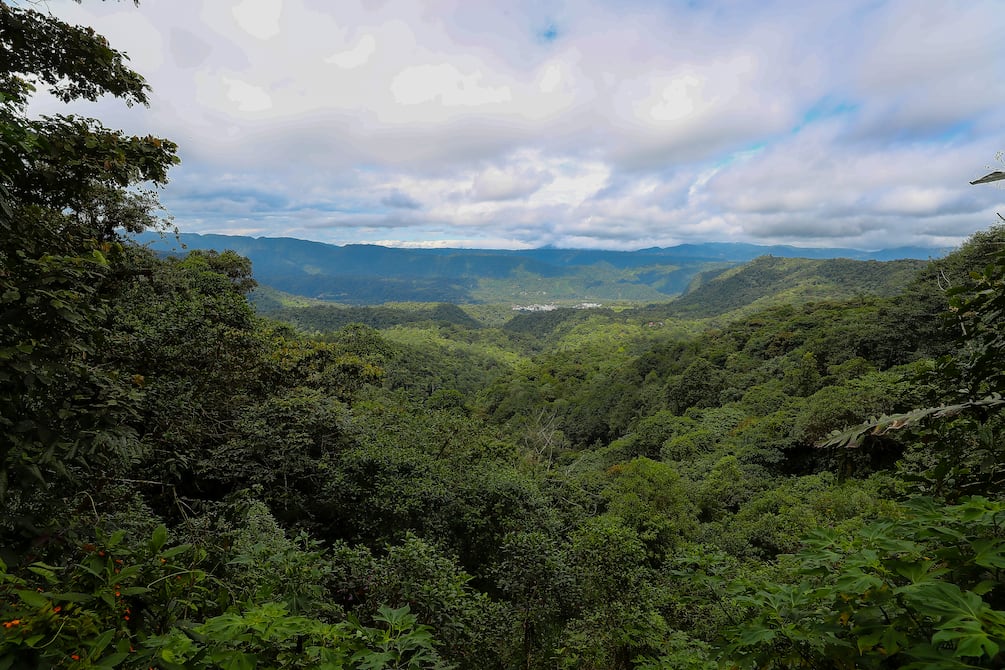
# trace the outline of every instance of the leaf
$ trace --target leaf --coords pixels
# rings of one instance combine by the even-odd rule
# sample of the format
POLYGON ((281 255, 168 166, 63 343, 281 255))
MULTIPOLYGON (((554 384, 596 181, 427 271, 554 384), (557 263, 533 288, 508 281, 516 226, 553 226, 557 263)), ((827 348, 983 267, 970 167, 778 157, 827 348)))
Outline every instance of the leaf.
POLYGON ((148 543, 148 548, 153 552, 159 552, 163 547, 166 542, 168 535, 167 527, 163 525, 160 525, 154 530, 148 543))
POLYGON ((995 568, 1005 568, 1005 541, 994 539, 981 539, 972 542, 972 546, 975 552, 974 563, 982 567, 995 568))
POLYGON ((971 592, 962 591, 957 585, 945 582, 929 582, 916 585, 913 590, 904 594, 912 602, 927 616, 939 617, 951 619, 962 619, 979 620, 985 612, 991 611, 987 604, 978 596, 971 592))
POLYGON ((48 583, 53 583, 56 577, 53 569, 42 564, 35 564, 28 567, 28 570, 45 578, 48 583))
POLYGON ((254 654, 232 651, 228 651, 223 658, 217 659, 219 666, 222 670, 255 670, 258 666, 258 658, 254 654))
POLYGON ((971 588, 970 590, 974 593, 982 596, 992 591, 997 586, 997 582, 993 580, 983 580, 971 588))
POLYGON ((898 430, 915 426, 930 418, 949 418, 964 412, 976 410, 985 410, 1005 406, 1005 400, 1000 393, 994 393, 981 399, 957 404, 917 409, 903 414, 886 415, 843 431, 835 431, 825 440, 814 444, 818 448, 860 448, 868 437, 882 436, 894 430, 898 430))
POLYGON ((766 642, 772 641, 777 636, 777 631, 773 629, 761 626, 752 626, 743 630, 740 636, 739 641, 745 646, 754 646, 766 642))
POLYGON ((908 579, 913 583, 931 579, 933 576, 929 569, 935 564, 928 560, 916 561, 905 561, 893 559, 886 562, 897 574, 908 579))
POLYGON ((128 652, 125 653, 121 652, 117 652, 99 660, 94 666, 97 667, 111 668, 116 666, 129 656, 128 652))
POLYGON ((37 608, 44 608, 49 606, 51 601, 44 595, 38 592, 27 590, 19 589, 14 591, 24 603, 30 607, 37 608))
POLYGON ((856 641, 857 647, 860 653, 864 653, 873 649, 879 642, 883 635, 883 631, 881 630, 867 635, 858 635, 856 641))
POLYGON ((1005 179, 1005 172, 999 171, 994 171, 976 180, 970 182, 971 186, 972 185, 988 183, 1005 179))
POLYGON ((53 596, 54 601, 63 602, 85 603, 94 599, 94 595, 81 593, 74 592, 55 593, 53 596))
POLYGON ((946 628, 941 628, 932 636, 932 642, 937 644, 946 643, 953 644, 956 650, 954 654, 958 657, 980 657, 986 654, 989 657, 994 657, 999 652, 999 645, 994 642, 987 633, 983 631, 977 622, 962 620, 951 620, 945 624, 946 628))
POLYGON ((109 629, 96 638, 91 644, 93 650, 92 654, 99 654, 107 647, 114 637, 115 631, 114 629, 109 629))
POLYGON ((164 551, 161 555, 161 557, 167 559, 171 558, 188 550, 191 548, 191 544, 182 544, 171 548, 164 551))

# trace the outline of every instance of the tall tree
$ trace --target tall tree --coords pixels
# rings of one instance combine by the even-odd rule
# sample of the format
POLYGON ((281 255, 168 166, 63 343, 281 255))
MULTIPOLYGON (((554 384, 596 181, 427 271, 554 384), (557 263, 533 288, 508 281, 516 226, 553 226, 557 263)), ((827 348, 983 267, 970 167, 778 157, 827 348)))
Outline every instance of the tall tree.
POLYGON ((0 431, 8 436, 0 452, 0 501, 7 500, 13 486, 24 493, 67 477, 74 470, 100 470, 129 455, 131 437, 122 420, 129 415, 130 396, 136 392, 132 381, 101 363, 102 336, 107 315, 107 296, 112 285, 128 275, 119 230, 138 231, 157 223, 155 194, 149 189, 166 183, 168 167, 178 162, 175 143, 151 136, 137 137, 104 127, 99 121, 70 114, 29 118, 26 108, 33 93, 41 86, 64 102, 112 95, 128 104, 147 104, 147 85, 141 76, 126 66, 126 58, 91 28, 70 25, 50 15, 0 0, 0 155, 0 431))

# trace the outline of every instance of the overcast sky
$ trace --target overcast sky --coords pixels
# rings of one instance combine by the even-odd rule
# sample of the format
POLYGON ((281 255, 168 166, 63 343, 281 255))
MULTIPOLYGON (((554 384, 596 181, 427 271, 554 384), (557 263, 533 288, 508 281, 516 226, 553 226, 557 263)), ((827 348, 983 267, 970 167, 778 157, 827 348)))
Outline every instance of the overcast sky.
MULTIPOLYGON (((872 249, 906 245, 947 246, 995 223, 1005 189, 966 183, 1001 165, 994 156, 1005 147, 1005 4, 1000 0, 849 0, 822 2, 620 0, 616 2, 532 0, 145 0, 140 4, 49 0, 48 9, 65 20, 93 26, 124 52, 153 88, 150 108, 127 109, 116 100, 74 108, 136 133, 152 132, 179 142, 182 161, 161 197, 181 231, 290 236, 339 244, 365 242, 402 246, 639 248, 695 241, 737 241, 872 249)), ((55 101, 39 99, 34 111, 57 111, 55 101)))

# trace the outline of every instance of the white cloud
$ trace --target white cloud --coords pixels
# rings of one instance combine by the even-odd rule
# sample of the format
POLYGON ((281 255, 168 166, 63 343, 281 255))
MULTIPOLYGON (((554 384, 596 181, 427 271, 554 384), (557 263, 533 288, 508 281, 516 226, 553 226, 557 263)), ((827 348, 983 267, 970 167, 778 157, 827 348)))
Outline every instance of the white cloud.
POLYGON ((377 245, 400 248, 425 249, 461 249, 466 248, 519 249, 530 249, 535 247, 522 241, 508 238, 480 238, 478 239, 445 239, 422 241, 413 241, 393 239, 376 240, 372 243, 377 245))
POLYGON ((703 80, 692 74, 684 74, 673 78, 660 88, 655 102, 651 101, 644 102, 645 114, 648 118, 658 122, 673 121, 679 121, 693 114, 698 106, 706 105, 702 95, 704 84, 703 80))
POLYGON ((451 63, 440 63, 411 66, 398 73, 390 82, 390 90, 396 103, 403 105, 416 105, 429 102, 435 102, 444 106, 466 106, 470 107, 510 101, 513 97, 509 86, 489 86, 483 84, 484 74, 479 71, 463 73, 451 63))
POLYGON ((491 201, 508 200, 527 196, 533 193, 549 182, 553 177, 546 172, 530 168, 512 168, 504 169, 496 167, 490 167, 479 173, 473 180, 472 189, 473 199, 480 201, 491 201))
POLYGON ((354 69, 365 65, 371 58, 376 50, 376 41, 373 35, 369 34, 364 34, 360 38, 356 45, 348 50, 339 52, 332 55, 325 59, 325 62, 334 64, 343 69, 354 69))
POLYGON ((542 71, 538 79, 538 88, 545 93, 551 93, 558 89, 563 80, 563 73, 561 65, 556 63, 550 63, 542 71))
POLYGON ((911 216, 934 216, 942 213, 945 209, 953 206, 960 208, 961 204, 966 207, 964 198, 961 197, 962 188, 954 189, 935 187, 903 186, 905 187, 894 187, 878 195, 872 209, 878 213, 893 214, 901 214, 911 216))
POLYGON ((247 33, 260 40, 266 40, 279 34, 280 30, 279 23, 283 7, 283 0, 241 0, 231 11, 237 24, 247 33))
POLYGON ((548 166, 554 176, 551 182, 540 189, 529 198, 530 204, 538 206, 549 206, 558 205, 572 207, 580 206, 587 200, 598 194, 608 183, 611 176, 611 166, 599 161, 557 161, 553 160, 548 162, 548 166))
MULTIPOLYGON (((200 3, 197 18, 179 11, 176 1, 146 0, 137 11, 130 3, 60 3, 52 10, 71 21, 92 24, 129 56, 153 87, 152 108, 126 110, 112 101, 79 108, 139 134, 152 132, 179 140, 184 160, 164 196, 181 228, 267 230, 339 242, 382 240, 431 245, 447 240, 633 248, 708 238, 819 244, 894 246, 959 238, 990 224, 1002 191, 969 186, 1005 138, 1004 15, 997 0, 974 0, 966 5, 895 0, 815 3, 737 1, 728 6, 639 0, 629 3, 464 3, 459 0, 339 0, 252 0, 200 3), (541 38, 547 26, 555 26, 554 39, 541 38)), ((34 109, 51 114, 63 107, 41 97, 34 109)))
POLYGON ((271 96, 262 88, 239 79, 223 76, 222 81, 227 89, 226 97, 233 102, 240 111, 256 112, 269 109, 273 106, 271 96))

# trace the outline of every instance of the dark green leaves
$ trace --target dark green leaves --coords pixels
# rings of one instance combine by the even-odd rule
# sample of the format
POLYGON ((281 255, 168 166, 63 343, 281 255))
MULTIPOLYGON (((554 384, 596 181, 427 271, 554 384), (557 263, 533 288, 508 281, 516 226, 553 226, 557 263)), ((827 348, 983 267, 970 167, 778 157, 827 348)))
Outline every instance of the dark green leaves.
POLYGON ((795 585, 770 585, 737 599, 754 614, 747 622, 726 633, 728 651, 739 659, 767 664, 759 667, 794 667, 778 661, 783 657, 829 660, 859 667, 885 667, 884 658, 896 659, 897 666, 915 668, 988 667, 1005 643, 1005 613, 993 606, 1000 601, 1004 543, 1005 504, 976 497, 947 508, 925 499, 917 499, 909 505, 902 520, 871 523, 853 537, 850 545, 834 533, 820 532, 808 538, 807 547, 793 558, 812 579, 795 585))
POLYGON ((143 78, 125 65, 126 56, 110 47, 106 39, 90 28, 71 25, 33 9, 14 7, 0 1, 0 44, 7 60, 0 74, 0 89, 6 94, 2 104, 19 107, 25 104, 33 82, 39 82, 47 86, 54 95, 66 102, 81 98, 93 101, 106 93, 124 99, 128 104, 147 103, 147 87, 143 78))

